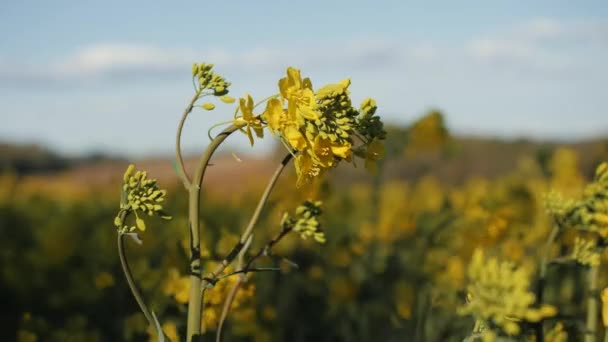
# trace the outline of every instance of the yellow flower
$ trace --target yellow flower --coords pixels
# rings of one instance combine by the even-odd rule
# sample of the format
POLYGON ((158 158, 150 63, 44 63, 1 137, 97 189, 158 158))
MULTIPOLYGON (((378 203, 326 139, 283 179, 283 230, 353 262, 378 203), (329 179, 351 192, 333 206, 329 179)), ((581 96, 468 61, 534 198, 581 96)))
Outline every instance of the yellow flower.
POLYGON ((184 304, 188 302, 190 285, 188 277, 184 276, 185 277, 180 276, 179 271, 172 267, 169 271, 169 277, 165 283, 163 290, 166 295, 172 295, 178 303, 184 304))
POLYGON ((283 99, 288 101, 287 113, 290 121, 295 121, 303 124, 303 118, 310 120, 317 120, 319 117, 318 113, 315 111, 316 101, 315 95, 312 89, 312 84, 308 78, 302 79, 300 74, 300 70, 290 67, 287 70, 287 77, 280 79, 279 84, 280 93, 283 99))
POLYGON ((267 102, 267 106, 262 116, 266 121, 269 128, 273 131, 279 131, 281 128, 282 121, 284 121, 284 112, 283 107, 280 100, 272 98, 267 102))
POLYGON ((241 98, 239 102, 239 108, 242 116, 235 119, 235 123, 246 123, 246 132, 245 132, 249 139, 251 145, 253 146, 254 142, 252 132, 252 128, 258 138, 263 138, 263 129, 262 122, 259 117, 254 115, 253 110, 254 106, 254 102, 251 96, 247 93, 247 99, 241 98))
POLYGON ((322 170, 314 161, 312 157, 307 153, 302 153, 296 157, 295 161, 295 165, 297 177, 297 187, 301 187, 301 186, 310 182, 314 178, 320 175, 322 170))
POLYGON ((309 78, 302 80, 300 70, 292 67, 287 67, 287 77, 279 79, 279 87, 281 95, 284 99, 288 99, 296 93, 302 89, 307 89, 312 90, 312 84, 309 78))
POLYGON ((349 157, 351 150, 351 146, 349 143, 341 144, 333 142, 329 139, 324 138, 317 136, 314 142, 313 151, 316 161, 322 166, 326 168, 332 167, 334 164, 336 156, 345 159, 349 157))
POLYGON ((114 284, 114 279, 112 275, 110 273, 106 272, 100 272, 95 278, 95 285, 98 289, 102 289, 113 286, 114 284))
MULTIPOLYGON (((172 322, 167 322, 162 324, 162 330, 166 336, 169 340, 170 341, 179 341, 179 335, 177 330, 177 326, 172 322)), ((158 337, 156 333, 156 330, 152 327, 154 326, 149 326, 147 331, 149 335, 149 341, 158 341, 158 337)))
POLYGON ((300 151, 304 150, 307 146, 307 142, 305 136, 300 132, 295 124, 289 124, 284 127, 283 132, 283 136, 292 148, 296 150, 296 151, 300 151))

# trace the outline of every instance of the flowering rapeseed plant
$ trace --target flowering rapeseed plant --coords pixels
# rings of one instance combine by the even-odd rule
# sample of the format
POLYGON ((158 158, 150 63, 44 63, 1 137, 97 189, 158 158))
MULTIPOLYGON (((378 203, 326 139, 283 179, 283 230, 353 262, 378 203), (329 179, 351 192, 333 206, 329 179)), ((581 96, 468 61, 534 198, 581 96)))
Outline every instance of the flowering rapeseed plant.
MULTIPOLYGON (((163 291, 181 304, 188 303, 187 341, 191 341, 201 334, 201 322, 218 329, 217 339, 221 340, 221 329, 229 311, 247 296, 253 296, 253 285, 244 285, 247 273, 258 271, 253 264, 258 257, 269 254, 271 248, 289 232, 294 231, 304 239, 311 238, 322 244, 327 240, 318 220, 321 213, 320 202, 306 202, 295 210, 295 216, 285 215, 281 223, 282 227, 280 234, 247 260, 246 254, 252 242, 254 227, 261 211, 283 168, 294 156, 298 187, 310 182, 327 170, 335 167, 342 161, 353 162, 353 154, 365 159, 366 167, 370 169, 384 155, 382 142, 386 137, 382 122, 375 114, 377 107, 374 100, 366 99, 358 110, 353 107, 349 91, 350 79, 314 90, 310 79, 301 77, 300 71, 291 67, 287 69, 287 75, 278 82, 278 93, 256 103, 249 94, 239 99, 231 125, 213 139, 209 133, 211 141, 192 177, 186 171, 181 153, 180 138, 186 119, 196 106, 211 112, 217 107, 213 102, 197 103, 203 97, 215 97, 228 104, 234 103, 235 99, 227 95, 231 84, 213 70, 213 64, 195 63, 192 67, 192 76, 195 92, 179 123, 176 140, 176 169, 189 194, 190 263, 188 276, 181 276, 176 269, 171 269, 163 291), (199 212, 201 187, 205 171, 214 152, 229 135, 237 130, 245 133, 253 147, 255 135, 259 139, 263 139, 265 127, 281 140, 289 152, 271 179, 249 223, 226 256, 208 275, 203 277, 199 212), (259 114, 255 113, 256 108, 265 103, 265 110, 259 114), (231 264, 238 258, 238 266, 231 272, 231 264), (226 302, 220 306, 225 297, 226 302)), ((131 164, 124 175, 120 208, 114 223, 119 233, 118 247, 122 265, 133 294, 150 324, 162 340, 177 335, 175 329, 169 329, 172 333, 164 333, 161 324, 147 307, 135 285, 126 260, 123 236, 128 234, 137 240, 136 229, 143 231, 147 228, 141 215, 156 215, 166 219, 171 218, 162 210, 166 191, 159 189, 155 180, 148 179, 145 171, 135 171, 131 164), (125 222, 130 213, 135 215, 135 225, 129 225, 125 222)))
POLYGON ((536 298, 534 293, 530 290, 531 272, 524 267, 519 267, 507 261, 500 261, 495 258, 484 259, 484 252, 478 248, 474 253, 467 272, 469 280, 467 290, 469 299, 468 303, 459 309, 459 313, 463 315, 471 314, 483 323, 487 330, 491 330, 495 327, 508 335, 519 335, 522 331, 522 322, 538 322, 545 318, 553 316, 557 313, 556 308, 550 305, 543 304, 536 306, 536 298))

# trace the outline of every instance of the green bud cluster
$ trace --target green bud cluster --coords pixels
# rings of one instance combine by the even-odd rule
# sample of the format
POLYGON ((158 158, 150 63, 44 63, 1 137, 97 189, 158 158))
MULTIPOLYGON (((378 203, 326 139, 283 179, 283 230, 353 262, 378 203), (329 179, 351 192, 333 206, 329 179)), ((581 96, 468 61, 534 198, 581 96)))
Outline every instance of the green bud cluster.
POLYGON ((319 243, 325 243, 326 241, 324 233, 321 228, 318 218, 322 213, 320 201, 312 202, 306 201, 296 209, 294 218, 285 213, 281 224, 282 224, 284 230, 292 230, 300 234, 302 239, 312 238, 319 243))
POLYGON ((315 120, 307 120, 306 125, 306 137, 312 142, 317 135, 323 138, 341 144, 350 143, 352 131, 355 123, 355 119, 358 114, 356 110, 352 107, 348 87, 351 81, 347 79, 338 84, 334 84, 326 86, 318 90, 316 97, 317 102, 315 110, 320 114, 319 118, 315 120))
POLYGON ((575 200, 568 199, 564 199, 562 195, 558 192, 553 190, 548 193, 544 195, 544 205, 548 214, 557 217, 562 217, 566 215, 576 204, 575 200))
POLYGON ((139 217, 138 212, 150 216, 159 216, 164 219, 172 218, 164 212, 162 204, 165 200, 166 190, 161 190, 158 186, 156 179, 147 178, 147 171, 138 171, 134 172, 135 167, 131 164, 127 169, 123 177, 123 182, 121 190, 121 198, 120 209, 114 221, 115 225, 120 232, 133 232, 136 228, 142 231, 146 229, 144 220, 139 217), (129 226, 125 225, 126 217, 132 213, 136 216, 135 226, 129 226))
POLYGON ((213 91, 213 95, 218 96, 222 96, 228 94, 228 89, 231 83, 226 81, 225 78, 215 73, 212 69, 214 65, 213 64, 199 63, 201 64, 194 63, 192 67, 192 76, 197 79, 198 79, 198 83, 201 90, 207 89, 213 91))
MULTIPOLYGON (((198 91, 202 96, 212 95, 219 98, 222 102, 229 104, 234 103, 235 99, 227 95, 229 91, 229 87, 231 83, 226 81, 225 78, 217 74, 212 70, 214 65, 213 64, 199 63, 201 64, 194 63, 192 67, 192 77, 198 81, 199 88, 198 91), (212 92, 202 92, 205 90, 209 90, 212 92)), ((200 105, 201 108, 208 111, 215 109, 216 105, 210 102, 207 102, 200 105)))
POLYGON ((371 141, 375 139, 383 140, 386 139, 387 132, 384 130, 383 123, 379 116, 375 115, 377 108, 375 100, 368 98, 361 103, 357 120, 357 130, 360 135, 371 141))

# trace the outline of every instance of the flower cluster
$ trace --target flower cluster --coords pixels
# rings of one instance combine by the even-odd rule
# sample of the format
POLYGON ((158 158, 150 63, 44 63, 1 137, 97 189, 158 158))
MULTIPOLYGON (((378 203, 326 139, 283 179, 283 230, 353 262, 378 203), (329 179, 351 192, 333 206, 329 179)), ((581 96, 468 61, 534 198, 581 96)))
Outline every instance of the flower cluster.
POLYGON ((590 239, 586 239, 577 237, 574 243, 574 247, 572 253, 570 257, 574 260, 583 265, 588 266, 599 266, 600 262, 600 254, 597 247, 596 241, 590 239))
POLYGON ((359 110, 353 107, 349 93, 350 80, 346 79, 338 83, 324 86, 315 92, 310 78, 302 78, 299 70, 291 67, 287 69, 287 76, 279 80, 279 94, 268 99, 264 112, 256 116, 252 110, 257 106, 248 94, 240 103, 234 123, 244 126, 250 141, 253 146, 253 130, 259 138, 263 137, 263 128, 268 127, 273 134, 277 135, 291 152, 296 154, 295 165, 298 178, 297 185, 302 186, 321 174, 327 169, 335 167, 341 160, 352 161, 353 150, 357 156, 365 158, 367 166, 382 158, 384 152, 382 142, 386 137, 382 122, 375 112, 377 108, 374 100, 368 99, 364 100, 359 110), (354 146, 359 141, 360 146, 354 146))
POLYGON ((135 167, 132 163, 128 167, 123 177, 123 182, 121 190, 121 197, 120 210, 115 218, 114 223, 120 233, 134 232, 136 228, 142 231, 146 229, 145 223, 139 214, 146 214, 149 216, 159 216, 164 219, 171 219, 171 217, 164 212, 162 204, 165 200, 166 190, 162 190, 158 187, 156 179, 147 178, 147 171, 135 171, 135 167), (125 224, 126 218, 132 213, 136 216, 135 226, 129 226, 125 224))
POLYGON ((474 253, 468 269, 469 284, 468 288, 469 302, 458 310, 460 315, 473 315, 479 320, 486 323, 486 326, 499 328, 507 334, 512 336, 521 334, 522 329, 521 322, 538 322, 547 317, 555 316, 556 312, 555 306, 543 305, 539 307, 533 307, 536 300, 534 293, 529 290, 531 274, 525 267, 517 267, 512 263, 492 258, 486 261, 481 250, 477 249, 474 253))
MULTIPOLYGON (((550 204, 549 209, 560 224, 565 227, 570 227, 581 230, 593 232, 599 234, 604 240, 608 239, 608 163, 604 162, 596 170, 594 181, 586 186, 582 198, 576 201, 561 201, 553 200, 550 204)), ((557 198, 555 194, 551 196, 557 198)))
POLYGON ((294 218, 285 213, 281 223, 284 231, 288 231, 292 230, 300 234, 303 240, 311 237, 316 241, 320 243, 325 243, 326 239, 324 233, 321 228, 318 219, 322 212, 321 207, 321 201, 312 202, 310 201, 306 201, 296 209, 294 218))
POLYGON ((573 209, 576 204, 575 200, 564 198, 562 194, 554 190, 550 190, 547 194, 544 195, 544 205, 548 214, 557 217, 563 217, 569 212, 573 209))

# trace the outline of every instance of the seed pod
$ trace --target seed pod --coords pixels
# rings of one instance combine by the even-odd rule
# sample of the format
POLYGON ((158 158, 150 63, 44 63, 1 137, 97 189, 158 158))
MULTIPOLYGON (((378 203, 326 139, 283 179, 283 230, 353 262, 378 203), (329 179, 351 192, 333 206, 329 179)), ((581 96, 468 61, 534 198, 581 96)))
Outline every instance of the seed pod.
POLYGON ((145 231, 146 229, 145 223, 143 219, 137 218, 136 219, 136 224, 137 228, 141 230, 141 231, 145 231))
POLYGON ((235 99, 233 97, 227 96, 221 96, 220 99, 222 101, 225 103, 230 104, 235 102, 235 99))
POLYGON ((215 107, 216 106, 212 103, 203 103, 205 104, 201 105, 202 108, 209 111, 213 110, 215 107))

